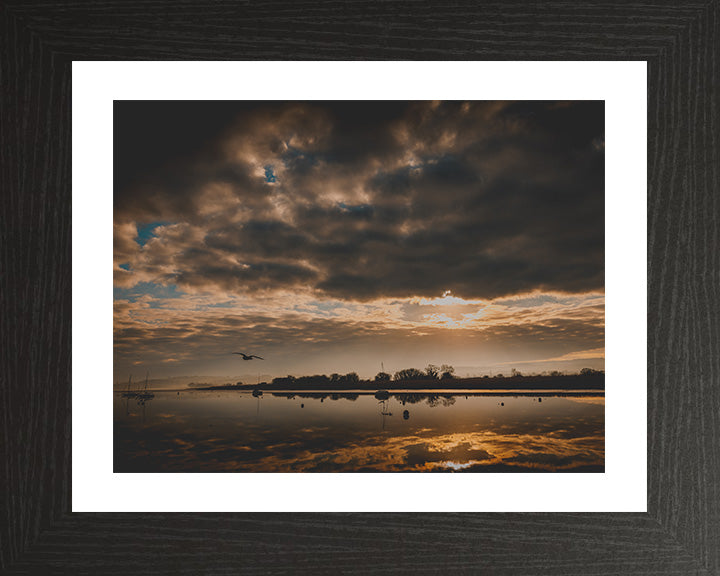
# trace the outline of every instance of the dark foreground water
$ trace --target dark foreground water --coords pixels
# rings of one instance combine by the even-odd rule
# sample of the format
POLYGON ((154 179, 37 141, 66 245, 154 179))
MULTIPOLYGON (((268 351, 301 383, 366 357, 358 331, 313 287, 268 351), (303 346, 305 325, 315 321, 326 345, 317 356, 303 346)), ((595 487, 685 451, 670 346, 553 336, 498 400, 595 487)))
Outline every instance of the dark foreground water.
POLYGON ((582 394, 555 395, 544 392, 531 395, 459 393, 392 393, 388 400, 380 401, 371 393, 346 394, 310 393, 265 393, 260 397, 237 391, 161 391, 144 403, 114 394, 114 472, 343 472, 378 471, 401 472, 440 471, 503 472, 604 472, 604 396, 582 394))

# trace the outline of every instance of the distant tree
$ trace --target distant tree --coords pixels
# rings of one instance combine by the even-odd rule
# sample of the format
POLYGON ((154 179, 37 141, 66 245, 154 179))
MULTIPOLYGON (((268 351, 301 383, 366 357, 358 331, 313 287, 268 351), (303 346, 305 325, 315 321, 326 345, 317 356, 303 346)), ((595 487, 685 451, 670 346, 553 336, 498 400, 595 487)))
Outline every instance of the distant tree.
POLYGON ((296 378, 291 375, 286 376, 288 377, 277 377, 272 380, 272 384, 278 386, 292 386, 296 382, 296 378))
POLYGON ((329 382, 328 376, 322 375, 313 375, 311 376, 302 376, 296 379, 296 384, 301 387, 308 387, 312 386, 325 387, 329 382))
POLYGON ((523 374, 514 368, 512 368, 511 373, 512 377, 521 377, 522 375, 523 374))
POLYGON ((560 371, 555 370, 553 371, 552 371, 548 374, 552 377, 557 377, 562 376, 562 373, 560 371))
POLYGON ((346 374, 344 377, 345 382, 349 384, 353 384, 358 383, 360 379, 357 373, 353 372, 346 374))
POLYGON ((377 381, 381 382, 390 381, 391 377, 391 375, 387 373, 383 372, 379 372, 375 377, 375 381, 377 381))
POLYGON ((408 368, 399 371, 394 374, 394 380, 398 381, 403 380, 413 380, 422 379, 425 377, 425 373, 417 369, 413 368, 408 368))
POLYGON ((445 364, 443 364, 440 369, 441 373, 441 379, 451 379, 455 377, 454 374, 455 370, 453 366, 445 364))
POLYGON ((603 372, 589 368, 585 368, 581 369, 580 374, 582 376, 588 376, 593 375, 600 374, 603 372))
POLYGON ((495 378, 500 378, 498 379, 504 378, 504 375, 501 373, 500 373, 496 375, 495 378))
POLYGON ((438 366, 432 364, 428 364, 425 370, 425 372, 426 376, 430 379, 437 379, 439 375, 440 369, 438 366))
POLYGON ((337 373, 333 373, 330 377, 330 381, 333 383, 338 383, 340 380, 341 376, 337 373))

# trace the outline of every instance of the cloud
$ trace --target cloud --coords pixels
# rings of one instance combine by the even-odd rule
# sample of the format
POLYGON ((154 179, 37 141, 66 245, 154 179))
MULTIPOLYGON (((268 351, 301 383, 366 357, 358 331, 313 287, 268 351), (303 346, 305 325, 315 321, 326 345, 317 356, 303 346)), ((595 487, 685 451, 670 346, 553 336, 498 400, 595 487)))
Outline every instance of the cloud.
POLYGON ((476 365, 537 359, 578 357, 578 351, 602 349, 604 341, 603 313, 598 294, 563 298, 564 303, 537 303, 541 298, 523 298, 529 305, 510 307, 500 301, 467 301, 451 296, 434 299, 382 299, 368 302, 316 299, 311 291, 296 290, 228 297, 220 301, 213 294, 180 292, 158 285, 144 285, 136 288, 117 290, 114 315, 115 359, 118 366, 142 363, 149 365, 174 357, 179 363, 178 368, 187 371, 200 364, 211 373, 232 373, 238 369, 237 364, 228 354, 236 349, 260 350, 269 363, 262 368, 276 376, 288 374, 346 372, 354 370, 364 377, 372 377, 378 370, 378 358, 385 360, 387 370, 394 371, 411 366, 422 367, 429 362, 465 365, 470 357, 476 365))
MULTIPOLYGON (((604 465, 604 444, 602 406, 588 406, 584 412, 589 418, 584 428, 588 435, 580 439, 553 434, 553 424, 538 426, 528 422, 522 434, 507 433, 504 427, 487 422, 481 430, 469 430, 462 421, 454 422, 458 432, 413 428, 386 437, 361 426, 350 426, 346 435, 337 435, 333 429, 320 426, 301 429, 291 415, 271 427, 254 425, 253 419, 238 417, 247 408, 239 398, 233 405, 233 419, 215 419, 212 427, 179 414, 172 420, 161 417, 161 421, 150 419, 140 431, 122 421, 118 421, 115 439, 116 469, 124 471, 238 471, 247 470, 268 472, 297 471, 314 472, 349 471, 440 471, 452 469, 479 471, 544 471, 580 470, 579 466, 593 466, 595 470, 604 465)), ((285 403, 285 409, 296 409, 300 398, 284 400, 272 398, 273 403, 285 403)), ((365 404, 361 397, 359 409, 365 404)), ((303 397, 305 403, 313 401, 303 397)))
POLYGON ((603 105, 596 102, 576 102, 560 107, 544 103, 479 102, 469 103, 345 103, 244 103, 227 116, 226 128, 216 133, 187 161, 167 162, 115 192, 115 278, 120 286, 141 282, 174 283, 181 289, 236 294, 301 289, 329 298, 369 301, 382 297, 438 296, 448 289, 462 298, 497 298, 536 291, 574 293, 604 290, 604 157, 596 145, 603 132, 603 105), (156 227, 144 247, 134 241, 139 228, 153 222, 173 223, 156 227))

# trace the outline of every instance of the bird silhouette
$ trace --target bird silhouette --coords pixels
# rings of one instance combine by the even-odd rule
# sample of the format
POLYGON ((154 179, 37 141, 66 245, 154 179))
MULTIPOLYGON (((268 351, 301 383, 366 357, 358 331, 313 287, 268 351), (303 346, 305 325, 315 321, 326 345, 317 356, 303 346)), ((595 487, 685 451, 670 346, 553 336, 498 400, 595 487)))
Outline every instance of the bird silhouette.
POLYGON ((244 358, 241 358, 246 361, 251 360, 255 358, 263 360, 265 359, 255 355, 247 355, 243 353, 239 352, 235 352, 231 354, 235 354, 240 355, 244 358))

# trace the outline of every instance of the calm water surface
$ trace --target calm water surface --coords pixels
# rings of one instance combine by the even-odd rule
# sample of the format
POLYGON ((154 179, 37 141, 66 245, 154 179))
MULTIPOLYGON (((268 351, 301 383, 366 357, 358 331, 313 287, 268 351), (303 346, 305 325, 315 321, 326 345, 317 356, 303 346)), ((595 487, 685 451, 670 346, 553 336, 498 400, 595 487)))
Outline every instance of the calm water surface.
POLYGON ((369 471, 412 472, 426 471, 519 472, 537 471, 604 472, 604 397, 600 395, 556 395, 541 393, 534 395, 479 395, 475 393, 392 393, 388 400, 380 401, 371 393, 266 393, 256 398, 249 392, 223 391, 155 392, 155 398, 143 403, 114 394, 114 472, 350 472, 369 471))

